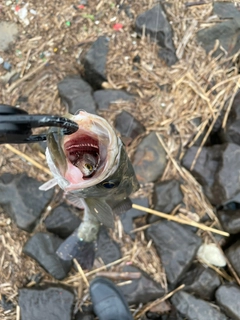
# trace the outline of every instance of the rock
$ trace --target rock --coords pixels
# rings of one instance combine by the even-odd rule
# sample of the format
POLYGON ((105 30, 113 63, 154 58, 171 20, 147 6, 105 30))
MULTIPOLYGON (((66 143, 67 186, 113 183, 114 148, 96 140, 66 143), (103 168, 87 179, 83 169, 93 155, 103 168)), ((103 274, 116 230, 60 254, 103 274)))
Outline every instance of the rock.
POLYGON ((204 320, 208 319, 215 320, 227 320, 227 317, 216 309, 209 303, 197 298, 186 292, 182 291, 174 294, 172 298, 170 299, 172 303, 180 313, 184 316, 189 320, 204 320))
POLYGON ((213 270, 209 268, 206 268, 202 265, 198 263, 194 265, 192 269, 187 272, 183 277, 180 282, 181 284, 185 284, 184 291, 195 295, 200 298, 204 300, 214 300, 214 295, 216 290, 221 284, 221 282, 217 273, 213 270))
POLYGON ((92 314, 85 314, 81 312, 78 312, 75 317, 74 320, 94 320, 94 315, 92 314))
POLYGON ((226 257, 227 257, 238 276, 239 278, 240 276, 240 240, 239 240, 236 242, 228 248, 225 252, 226 257))
MULTIPOLYGON (((120 217, 123 227, 125 233, 129 235, 130 235, 133 240, 135 239, 135 234, 130 232, 133 230, 133 219, 136 218, 141 217, 146 215, 146 212, 134 209, 135 208, 133 208, 122 214, 121 213, 120 217)), ((136 199, 131 199, 133 203, 138 205, 143 206, 148 208, 149 207, 149 203, 148 198, 134 198, 136 199)))
POLYGON ((74 301, 74 294, 65 288, 58 286, 54 287, 49 287, 45 289, 35 289, 31 288, 27 289, 19 289, 19 304, 21 312, 21 320, 37 319, 38 320, 54 320, 58 319, 65 320, 71 320, 72 309, 74 301))
POLYGON ((29 256, 34 259, 49 273, 56 279, 60 280, 66 277, 71 268, 72 263, 69 261, 64 261, 57 256, 56 251, 63 241, 63 240, 53 235, 45 233, 40 232, 35 234, 28 240, 23 249, 23 253, 27 254, 29 256))
POLYGON ((71 260, 75 258, 84 270, 86 269, 90 270, 92 268, 95 256, 95 246, 94 242, 87 242, 79 239, 78 234, 78 227, 67 239, 63 241, 61 245, 58 248, 56 252, 59 258, 63 259, 62 260, 70 262, 71 260))
POLYGON ((3 294, 1 294, 1 299, 0 304, 1 308, 5 311, 9 311, 8 312, 13 310, 15 307, 13 303, 7 299, 5 295, 3 294))
POLYGON ((73 75, 74 76, 69 76, 65 78, 60 82, 58 84, 58 88, 59 94, 61 98, 66 105, 68 112, 72 114, 77 114, 81 109, 93 114, 96 114, 96 107, 95 102, 92 96, 93 91, 90 85, 79 76, 73 75))
MULTIPOLYGON (((213 205, 222 205, 231 201, 236 201, 240 200, 240 192, 239 177, 237 173, 240 171, 240 146, 232 143, 226 143, 221 145, 215 145, 211 147, 203 147, 201 152, 192 171, 192 173, 198 181, 201 184, 206 195, 213 205)), ((182 162, 183 166, 189 170, 198 149, 199 148, 194 146, 187 150, 182 162)))
POLYGON ((236 234, 240 232, 240 211, 239 209, 237 210, 218 210, 217 213, 219 219, 224 230, 230 233, 231 234, 236 234))
POLYGON ((240 287, 234 284, 227 284, 220 286, 216 292, 216 300, 217 304, 221 307, 226 314, 228 316, 235 320, 240 320, 240 287))
POLYGON ((134 96, 128 93, 123 90, 119 90, 107 89, 105 90, 98 90, 93 93, 93 97, 94 97, 96 103, 99 110, 107 110, 109 107, 111 103, 115 103, 119 101, 134 101, 134 96))
POLYGON ((71 207, 64 203, 62 203, 62 204, 53 209, 50 215, 46 218, 44 222, 47 230, 55 234, 64 239, 71 235, 73 233, 77 226, 79 226, 81 222, 81 219, 71 212, 71 207))
MULTIPOLYGON (((176 180, 170 180, 166 181, 163 181, 155 184, 154 189, 152 202, 155 210, 160 211, 166 213, 171 213, 174 208, 182 202, 183 198, 183 194, 180 188, 180 182, 176 180)), ((148 222, 148 223, 152 223, 157 221, 161 219, 157 216, 153 215, 149 215, 148 222)))
POLYGON ((39 188, 42 183, 30 177, 25 174, 20 174, 14 175, 10 173, 4 173, 0 178, 0 192, 1 194, 0 203, 4 210, 16 223, 18 227, 26 231, 31 232, 34 228, 44 209, 47 205, 51 199, 54 193, 54 189, 47 191, 40 191, 39 188))
POLYGON ((219 46, 217 50, 213 54, 214 57, 221 55, 225 56, 225 51, 231 56, 238 52, 240 49, 240 40, 238 36, 240 32, 239 15, 239 19, 234 19, 227 21, 222 22, 217 24, 212 27, 203 29, 197 32, 197 40, 202 46, 206 51, 208 53, 213 49, 217 39, 219 42, 219 46), (225 50, 224 52, 221 48, 222 46, 225 50))
POLYGON ((240 13, 234 3, 228 2, 214 2, 213 5, 213 13, 214 15, 218 15, 219 18, 224 19, 231 19, 233 18, 240 19, 240 13))
POLYGON ((106 227, 102 226, 100 229, 98 236, 97 245, 98 249, 96 253, 96 258, 101 257, 102 261, 103 259, 104 264, 108 264, 117 260, 121 258, 122 257, 121 252, 119 246, 116 242, 112 240, 107 231, 106 227))
POLYGON ((9 49, 10 45, 11 44, 16 40, 18 32, 18 28, 16 23, 8 21, 1 21, 0 24, 0 51, 7 51, 5 50, 9 49))
POLYGON ((146 232, 148 238, 153 240, 154 244, 159 255, 163 266, 166 271, 167 278, 170 283, 175 284, 181 278, 183 274, 187 271, 196 255, 197 251, 201 244, 201 238, 196 235, 185 226, 180 225, 174 222, 166 221, 162 221, 149 227, 146 232))
POLYGON ((224 141, 229 142, 235 143, 239 145, 240 145, 240 131, 239 127, 240 121, 240 89, 236 94, 233 101, 230 112, 228 117, 227 124, 225 130, 221 130, 221 136, 224 141))
POLYGON ((126 138, 130 138, 130 141, 134 139, 139 135, 145 132, 145 127, 129 113, 125 111, 122 111, 121 113, 116 116, 115 123, 115 127, 117 131, 121 134, 121 137, 126 138))
POLYGON ((175 49, 172 38, 172 30, 171 26, 168 21, 162 5, 159 3, 149 10, 141 14, 136 18, 135 29, 139 36, 142 36, 143 28, 146 36, 150 35, 150 39, 158 43, 162 48, 159 54, 166 62, 169 67, 178 61, 176 56, 175 49))
POLYGON ((205 243, 203 244, 202 244, 197 253, 197 257, 208 264, 213 265, 219 267, 225 267, 226 265, 226 260, 224 256, 221 251, 215 243, 211 243, 209 244, 205 243))
POLYGON ((160 142, 157 137, 156 132, 152 132, 146 136, 141 142, 138 146, 133 160, 133 165, 137 178, 140 183, 144 183, 153 182, 160 178, 164 171, 167 162, 166 157, 166 153, 160 142))
POLYGON ((144 304, 150 301, 155 300, 158 298, 162 297, 165 293, 164 289, 144 272, 141 270, 135 267, 131 266, 127 266, 123 268, 123 272, 140 272, 143 274, 142 275, 139 279, 133 280, 130 284, 126 284, 119 287, 122 292, 127 300, 129 305, 142 303, 144 304))
POLYGON ((3 67, 4 69, 9 72, 11 71, 12 66, 9 62, 5 61, 4 60, 3 67))
POLYGON ((100 36, 92 45, 86 54, 84 58, 85 78, 91 85, 94 89, 100 89, 102 84, 102 82, 107 81, 106 75, 105 73, 106 63, 108 51, 109 38, 108 38, 104 36, 100 36))

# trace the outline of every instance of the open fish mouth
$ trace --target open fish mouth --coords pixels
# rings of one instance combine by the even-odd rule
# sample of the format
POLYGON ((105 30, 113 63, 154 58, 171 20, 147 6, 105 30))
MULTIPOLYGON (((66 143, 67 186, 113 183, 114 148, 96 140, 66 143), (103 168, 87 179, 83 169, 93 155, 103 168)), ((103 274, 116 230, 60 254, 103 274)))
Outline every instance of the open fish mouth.
MULTIPOLYGON (((82 178, 85 179, 91 178, 96 172, 101 163, 100 148, 99 140, 89 135, 79 133, 77 137, 65 143, 64 147, 67 158, 71 164, 79 169, 83 175, 82 178)), ((101 154, 103 155, 102 149, 101 154)), ((102 163, 103 161, 105 159, 102 159, 102 163)))

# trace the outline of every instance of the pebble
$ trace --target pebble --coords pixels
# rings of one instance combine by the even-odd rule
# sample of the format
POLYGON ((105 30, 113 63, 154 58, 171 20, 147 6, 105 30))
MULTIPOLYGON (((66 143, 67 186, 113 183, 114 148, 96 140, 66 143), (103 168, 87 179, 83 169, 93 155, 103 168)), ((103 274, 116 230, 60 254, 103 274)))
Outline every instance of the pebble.
POLYGON ((226 261, 221 251, 214 242, 209 244, 203 243, 205 244, 202 244, 197 253, 197 257, 208 264, 213 265, 219 267, 225 267, 226 265, 226 261))
POLYGON ((235 320, 240 320, 240 287, 235 284, 227 284, 220 286, 216 292, 216 301, 219 306, 223 309, 227 316, 228 316, 235 320))
POLYGON ((99 110, 107 110, 109 107, 111 103, 115 103, 118 101, 134 101, 134 96, 128 93, 123 90, 119 90, 107 89, 105 90, 98 90, 93 93, 93 97, 94 97, 96 103, 99 110))
POLYGON ((240 240, 238 240, 228 248, 225 252, 226 257, 228 258, 232 266, 236 272, 239 278, 240 276, 240 240))
POLYGON ((223 228, 223 229, 231 234, 236 234, 240 232, 240 211, 239 209, 237 210, 218 210, 217 213, 218 217, 223 228))

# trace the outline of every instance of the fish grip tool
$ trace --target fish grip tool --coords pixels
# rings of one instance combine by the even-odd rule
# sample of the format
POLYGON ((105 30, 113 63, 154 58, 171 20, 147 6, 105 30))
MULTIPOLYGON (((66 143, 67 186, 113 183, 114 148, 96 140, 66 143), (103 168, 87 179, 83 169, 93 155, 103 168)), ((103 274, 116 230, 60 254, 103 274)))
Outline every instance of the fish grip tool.
POLYGON ((55 115, 43 114, 38 114, 30 115, 24 110, 8 105, 0 104, 0 144, 8 143, 11 144, 32 143, 46 140, 46 134, 32 135, 32 128, 47 127, 58 127, 63 128, 63 135, 69 135, 75 132, 79 129, 78 124, 71 120, 66 118, 55 115))

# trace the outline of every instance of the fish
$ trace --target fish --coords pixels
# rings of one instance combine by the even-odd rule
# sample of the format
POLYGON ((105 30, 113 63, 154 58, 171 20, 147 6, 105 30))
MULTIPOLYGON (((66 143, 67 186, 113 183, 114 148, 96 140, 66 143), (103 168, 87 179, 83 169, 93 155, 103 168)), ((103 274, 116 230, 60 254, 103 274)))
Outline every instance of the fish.
POLYGON ((63 130, 59 128, 51 128, 47 134, 47 138, 46 161, 54 178, 40 187, 41 190, 46 190, 57 185, 63 190, 68 201, 75 206, 84 209, 84 214, 83 219, 80 225, 70 237, 59 247, 57 252, 60 257, 65 260, 69 260, 75 258, 89 269, 93 261, 93 254, 89 253, 89 257, 86 257, 86 253, 93 250, 93 243, 97 238, 100 226, 103 225, 108 228, 114 228, 114 215, 118 215, 130 209, 132 205, 129 196, 139 189, 139 183, 136 177, 134 170, 123 143, 121 139, 107 120, 97 115, 81 110, 78 114, 74 115, 68 114, 64 116, 77 123, 79 128, 75 133, 68 135, 64 135, 63 130))

